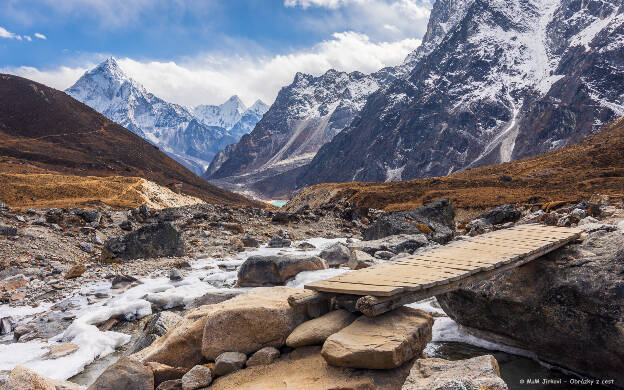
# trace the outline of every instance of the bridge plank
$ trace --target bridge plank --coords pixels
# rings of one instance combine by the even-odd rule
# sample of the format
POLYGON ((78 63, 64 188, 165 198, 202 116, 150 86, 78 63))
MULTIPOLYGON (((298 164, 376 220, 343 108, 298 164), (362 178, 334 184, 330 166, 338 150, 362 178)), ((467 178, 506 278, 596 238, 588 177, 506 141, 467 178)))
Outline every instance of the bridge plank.
POLYGON ((572 241, 580 235, 580 229, 574 229, 529 224, 496 231, 454 242, 448 245, 427 250, 386 263, 357 271, 343 274, 330 279, 306 284, 306 289, 343 296, 364 296, 357 301, 361 311, 368 315, 375 315, 410 302, 459 288, 464 285, 524 264, 572 241))

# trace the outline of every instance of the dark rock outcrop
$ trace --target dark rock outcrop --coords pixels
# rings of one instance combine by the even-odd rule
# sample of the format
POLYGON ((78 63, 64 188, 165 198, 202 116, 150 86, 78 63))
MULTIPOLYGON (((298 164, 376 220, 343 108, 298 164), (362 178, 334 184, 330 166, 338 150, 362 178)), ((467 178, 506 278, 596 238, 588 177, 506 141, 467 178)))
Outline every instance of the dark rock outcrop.
POLYGON ((250 256, 242 265, 238 273, 238 284, 241 286, 268 286, 281 285, 286 281, 303 271, 318 270, 328 268, 327 263, 322 259, 318 257, 278 256, 250 256))
POLYGON ((454 224, 455 211, 449 199, 440 199, 408 212, 397 212, 388 214, 381 217, 368 229, 364 233, 366 240, 374 240, 393 235, 406 234, 425 234, 431 237, 435 241, 441 243, 445 243, 449 241, 453 238, 455 231, 455 222, 454 224))
POLYGON ((120 237, 112 238, 106 242, 102 251, 101 259, 105 262, 114 262, 125 261, 140 258, 165 257, 168 256, 183 256, 185 253, 185 245, 184 240, 180 232, 170 223, 157 223, 159 224, 149 225, 120 237))
POLYGON ((477 217, 476 219, 482 219, 488 222, 493 225, 497 225, 510 222, 515 222, 522 217, 522 212, 516 209, 513 205, 509 204, 505 204, 497 207, 486 212, 477 217))
POLYGON ((438 296, 438 301, 446 313, 457 322, 467 327, 474 328, 481 336, 533 351, 542 360, 587 376, 614 380, 619 384, 624 384, 624 338, 622 334, 624 319, 624 236, 616 232, 610 233, 599 231, 589 234, 582 243, 570 245, 491 280, 477 283, 464 289, 438 296))

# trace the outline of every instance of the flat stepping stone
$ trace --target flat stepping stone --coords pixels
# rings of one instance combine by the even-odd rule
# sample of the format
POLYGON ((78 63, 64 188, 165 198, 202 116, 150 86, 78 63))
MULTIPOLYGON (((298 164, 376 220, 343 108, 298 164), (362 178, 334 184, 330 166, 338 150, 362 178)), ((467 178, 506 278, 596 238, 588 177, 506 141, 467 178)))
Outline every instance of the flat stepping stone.
POLYGON ((432 337, 433 318, 425 312, 405 307, 374 317, 361 316, 348 326, 329 337, 325 342, 322 349, 322 355, 329 364, 335 366, 368 369, 392 369, 400 366, 405 362, 421 355, 423 350, 432 337))

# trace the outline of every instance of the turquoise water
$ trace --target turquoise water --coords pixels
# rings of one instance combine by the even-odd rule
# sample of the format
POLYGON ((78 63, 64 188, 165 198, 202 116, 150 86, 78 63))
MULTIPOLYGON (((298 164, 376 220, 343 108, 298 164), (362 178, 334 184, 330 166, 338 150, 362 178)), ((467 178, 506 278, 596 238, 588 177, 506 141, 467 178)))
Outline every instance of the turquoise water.
POLYGON ((277 207, 282 207, 289 201, 287 200, 274 200, 269 203, 277 207))

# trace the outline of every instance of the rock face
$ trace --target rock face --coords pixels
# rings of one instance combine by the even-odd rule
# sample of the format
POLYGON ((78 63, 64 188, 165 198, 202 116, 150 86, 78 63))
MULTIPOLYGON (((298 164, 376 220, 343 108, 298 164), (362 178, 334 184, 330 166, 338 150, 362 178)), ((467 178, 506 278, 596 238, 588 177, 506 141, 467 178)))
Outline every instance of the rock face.
POLYGON ((387 370, 357 370, 348 368, 331 366, 323 358, 320 353, 320 347, 301 347, 290 353, 289 357, 280 359, 271 365, 250 367, 216 379, 210 388, 212 390, 250 390, 283 388, 292 389, 319 390, 335 389, 346 390, 399 390, 408 374, 410 364, 406 364, 397 369, 387 370))
POLYGON ((421 355, 424 348, 431 339, 432 334, 433 318, 425 312, 409 308, 403 307, 401 308, 372 318, 361 316, 350 325, 329 337, 325 342, 322 349, 322 354, 329 364, 344 367, 374 369, 390 369, 398 367, 409 360, 421 355))
POLYGON ((303 323, 296 328, 288 337, 286 341, 286 345, 293 348, 312 345, 322 345, 328 337, 349 325, 357 318, 356 314, 340 309, 328 313, 322 316, 303 323))
POLYGON ((514 0, 502 2, 490 0, 466 1, 442 0, 434 3, 426 34, 422 44, 412 56, 415 65, 405 80, 399 80, 370 96, 365 106, 351 124, 321 148, 307 168, 296 180, 299 187, 328 182, 409 180, 414 178, 442 176, 470 167, 493 164, 543 153, 578 141, 624 113, 621 98, 624 84, 604 82, 623 79, 624 49, 618 42, 624 27, 624 11, 619 0, 596 1, 589 4, 572 0, 537 1, 533 0, 514 0))
POLYGON ((146 390, 153 390, 155 386, 153 373, 150 368, 135 360, 130 358, 122 358, 104 371, 87 390, 116 390, 123 389, 146 390))
POLYGON ((151 345, 134 356, 144 362, 153 361, 176 367, 193 367, 205 358, 212 362, 219 354, 229 351, 238 351, 248 354, 267 346, 282 347, 291 331, 306 319, 306 315, 293 309, 287 302, 289 296, 295 294, 299 289, 283 287, 259 288, 218 304, 203 306, 188 312, 180 323, 151 345))
POLYGON ((348 262, 351 254, 349 249, 345 244, 337 243, 326 249, 321 252, 318 256, 325 260, 330 267, 335 267, 339 266, 348 262))
POLYGON ((453 238, 455 230, 455 211, 449 199, 441 199, 408 212, 397 212, 388 214, 381 217, 368 229, 364 232, 365 240, 374 240, 383 238, 389 236, 403 234, 424 234, 428 235, 435 241, 439 243, 445 243, 449 241, 453 238))
POLYGON ((469 359, 456 361, 450 361, 438 358, 420 359, 415 362, 401 390, 419 390, 444 389, 481 390, 485 389, 492 390, 508 390, 507 384, 501 379, 497 360, 492 356, 486 355, 469 359))
POLYGON ((286 194, 284 191, 293 180, 285 181, 284 178, 294 178, 300 168, 309 162, 320 147, 351 123, 354 117, 363 106, 368 96, 376 90, 405 73, 408 68, 401 66, 394 68, 386 68, 367 76, 359 72, 345 73, 331 69, 319 77, 298 73, 291 84, 281 89, 274 103, 250 134, 243 136, 238 143, 217 155, 204 177, 222 188, 231 188, 242 185, 248 190, 254 190, 266 196, 286 194))
POLYGON ((185 245, 184 240, 180 232, 170 223, 166 222, 144 227, 120 237, 109 239, 105 244, 102 250, 101 260, 105 262, 112 262, 125 261, 140 258, 162 257, 173 256, 183 256, 185 253, 185 245))
POLYGON ((438 296, 438 301, 446 313, 460 324, 476 329, 481 336, 533 351, 540 359, 591 377, 615 379, 616 383, 624 383, 624 339, 621 334, 624 316, 624 236, 617 232, 599 231, 591 234, 580 244, 569 245, 492 280, 481 282, 455 292, 438 296))
POLYGON ((279 255, 273 256, 251 256, 243 263, 238 273, 238 284, 245 287, 282 285, 286 281, 295 276, 300 272, 304 271, 319 270, 328 268, 326 261, 318 257, 304 257, 279 255))

